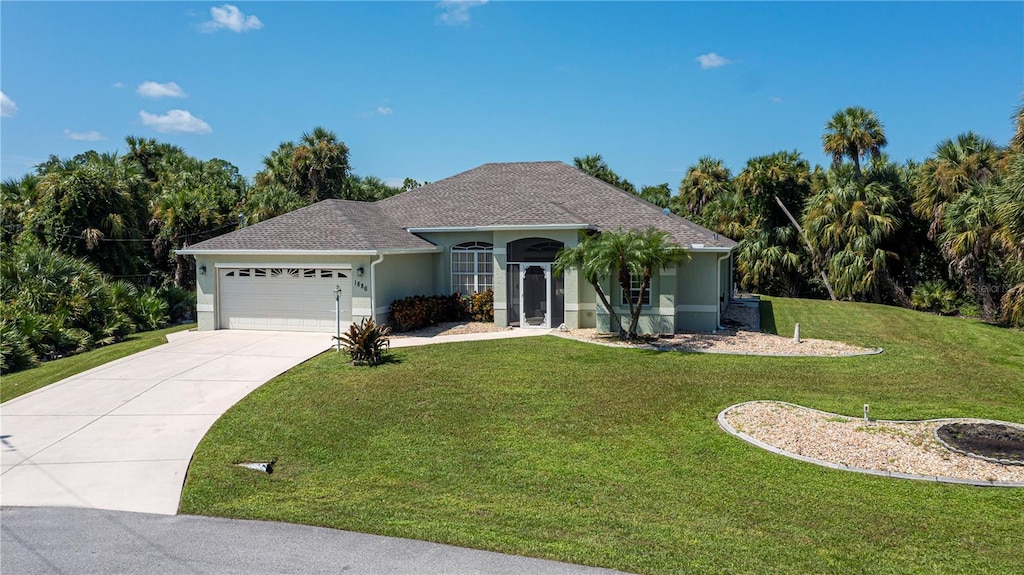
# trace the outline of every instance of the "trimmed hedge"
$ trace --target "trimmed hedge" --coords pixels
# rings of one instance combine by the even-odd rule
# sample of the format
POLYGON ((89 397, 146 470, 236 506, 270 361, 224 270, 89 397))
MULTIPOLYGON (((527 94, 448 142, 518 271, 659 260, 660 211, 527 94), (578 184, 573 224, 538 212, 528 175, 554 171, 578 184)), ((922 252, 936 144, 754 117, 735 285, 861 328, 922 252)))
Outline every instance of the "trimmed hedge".
POLYGON ((444 322, 462 321, 467 319, 483 322, 494 322, 493 290, 486 290, 485 292, 462 296, 458 293, 444 296, 432 296, 418 295, 392 301, 389 317, 389 322, 395 332, 405 332, 426 327, 444 322))
POLYGON ((389 322, 397 332, 404 332, 450 321, 461 321, 467 316, 459 293, 446 296, 428 296, 422 295, 406 297, 392 302, 389 317, 389 322))

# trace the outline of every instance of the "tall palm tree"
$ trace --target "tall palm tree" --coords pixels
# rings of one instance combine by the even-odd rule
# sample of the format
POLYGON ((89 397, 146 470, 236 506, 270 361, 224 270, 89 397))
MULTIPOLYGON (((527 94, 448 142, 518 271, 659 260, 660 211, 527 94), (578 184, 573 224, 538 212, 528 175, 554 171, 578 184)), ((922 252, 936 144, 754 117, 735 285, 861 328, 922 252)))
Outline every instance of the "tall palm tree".
POLYGON ((176 249, 231 231, 235 222, 234 210, 245 191, 245 181, 238 175, 237 168, 229 163, 216 159, 205 161, 189 158, 188 162, 182 162, 178 170, 166 178, 161 194, 154 200, 151 228, 156 230, 158 251, 162 253, 171 250, 174 264, 174 281, 176 286, 183 287, 191 282, 192 278, 185 273, 191 270, 190 260, 176 253, 176 249))
POLYGON ((1016 109, 1016 131, 1006 152, 1003 183, 997 197, 997 217, 1001 223, 1000 241, 1007 256, 1006 266, 1004 276, 1009 287, 1001 299, 1000 305, 1003 321, 1018 326, 1024 326, 1024 103, 1016 109))
POLYGON ((995 187, 989 184, 976 184, 945 208, 943 219, 943 230, 938 239, 941 251, 950 264, 950 269, 961 277, 967 286, 974 291, 978 301, 982 306, 982 312, 985 318, 995 317, 997 310, 996 298, 997 284, 990 276, 991 270, 1002 268, 998 251, 1001 232, 997 215, 999 196, 995 187))
POLYGON ((298 145, 294 150, 291 160, 291 167, 297 182, 299 192, 308 196, 312 203, 324 199, 341 197, 344 182, 350 171, 348 146, 338 140, 335 132, 317 126, 312 132, 303 134, 298 145))
POLYGON ((844 158, 848 157, 853 161, 855 173, 859 179, 861 172, 861 159, 870 156, 876 159, 887 143, 883 124, 873 111, 859 106, 852 106, 835 113, 825 126, 825 132, 822 139, 824 151, 832 156, 834 166, 841 164, 844 158))
POLYGON ((271 183, 254 186, 248 190, 240 206, 242 217, 241 225, 245 226, 252 225, 308 205, 306 199, 300 196, 293 190, 277 183, 271 183))
POLYGON ((803 268, 808 261, 805 256, 805 249, 801 244, 801 235, 789 218, 786 206, 802 206, 810 191, 811 174, 808 162, 797 152, 783 152, 749 159, 744 169, 733 181, 735 189, 746 204, 748 226, 737 249, 736 264, 741 287, 767 293, 779 293, 792 296, 799 295, 803 279, 803 268))
POLYGON ((881 287, 892 287, 887 265, 890 254, 884 248, 884 243, 903 225, 897 214, 899 204, 885 185, 878 182, 864 183, 852 180, 844 185, 833 185, 809 199, 803 224, 812 247, 826 259, 837 297, 852 299, 870 292, 875 303, 881 303, 881 287))
POLYGON ((595 154, 579 157, 574 157, 574 166, 585 173, 630 193, 637 193, 635 186, 627 180, 621 178, 609 167, 600 154, 595 154))
POLYGON ((997 175, 1000 153, 998 146, 992 141, 972 132, 966 132, 953 139, 946 139, 937 146, 933 156, 927 159, 919 168, 915 178, 913 211, 917 216, 929 222, 929 239, 936 239, 942 231, 943 215, 947 205, 954 201, 977 184, 986 184, 997 175))
POLYGON ((274 184, 296 191, 296 183, 291 165, 291 159, 294 153, 295 145, 292 141, 280 143, 278 147, 262 158, 263 169, 256 173, 254 183, 258 186, 263 186, 274 184))
POLYGON ((709 156, 704 156, 698 159, 697 163, 689 167, 685 176, 680 182, 679 193, 675 201, 675 212, 683 215, 694 216, 699 216, 707 204, 719 195, 728 191, 731 187, 732 176, 730 170, 725 166, 723 161, 709 156))
POLYGON ((748 205, 740 193, 734 189, 729 189, 717 195, 704 206, 700 215, 694 219, 700 224, 715 232, 737 241, 744 239, 750 224, 750 217, 748 211, 748 205))

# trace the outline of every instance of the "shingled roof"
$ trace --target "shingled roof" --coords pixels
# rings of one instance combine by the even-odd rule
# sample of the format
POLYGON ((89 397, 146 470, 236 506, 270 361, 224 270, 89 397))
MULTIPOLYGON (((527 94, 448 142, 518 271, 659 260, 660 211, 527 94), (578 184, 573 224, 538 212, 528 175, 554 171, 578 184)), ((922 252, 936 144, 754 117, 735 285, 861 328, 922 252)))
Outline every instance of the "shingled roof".
POLYGON ((491 163, 374 203, 334 200, 327 200, 192 246, 186 251, 263 250, 416 251, 430 248, 434 245, 415 235, 415 231, 471 228, 496 229, 507 227, 564 227, 602 231, 615 229, 638 230, 654 227, 665 230, 683 247, 732 248, 735 242, 673 214, 666 214, 658 207, 561 162, 523 162, 519 163, 491 163))
POLYGON ((434 244, 410 233, 380 210, 379 203, 329 199, 264 221, 212 239, 201 242, 178 252, 209 251, 274 250, 285 251, 332 251, 371 252, 382 250, 417 251, 435 249, 434 244))
POLYGON ((654 227, 668 231, 682 246, 703 245, 708 248, 732 248, 735 242, 673 214, 664 214, 661 208, 578 170, 562 162, 490 163, 378 202, 385 212, 406 229, 493 227, 512 225, 554 226, 575 224, 601 231, 618 229, 639 230, 654 227))

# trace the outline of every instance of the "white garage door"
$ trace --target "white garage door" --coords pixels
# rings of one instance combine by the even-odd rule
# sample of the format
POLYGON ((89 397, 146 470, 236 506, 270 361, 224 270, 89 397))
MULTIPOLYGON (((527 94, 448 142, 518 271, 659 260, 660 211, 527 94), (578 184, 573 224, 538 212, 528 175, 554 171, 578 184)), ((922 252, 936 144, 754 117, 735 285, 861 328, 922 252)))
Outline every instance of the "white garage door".
POLYGON ((341 309, 342 331, 352 319, 352 286, 348 270, 313 268, 253 268, 220 268, 219 273, 219 328, 224 329, 239 329, 332 332, 336 330, 335 289, 341 287, 341 309))

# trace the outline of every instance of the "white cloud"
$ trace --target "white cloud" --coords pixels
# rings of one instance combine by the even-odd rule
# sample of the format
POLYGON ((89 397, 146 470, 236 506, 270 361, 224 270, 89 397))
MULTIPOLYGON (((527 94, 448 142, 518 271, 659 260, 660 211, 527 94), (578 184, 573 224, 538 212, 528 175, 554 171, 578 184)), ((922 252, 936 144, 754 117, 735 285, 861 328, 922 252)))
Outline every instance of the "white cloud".
POLYGON ((777 104, 783 102, 783 99, 780 97, 774 96, 770 98, 770 102, 777 104))
POLYGON ((469 10, 476 7, 486 4, 489 0, 443 0, 436 5, 443 11, 438 17, 439 22, 452 26, 467 25, 470 21, 470 17, 469 10))
POLYGON ((262 22, 254 15, 247 16, 243 13, 234 5, 226 4, 220 7, 212 7, 210 10, 212 20, 205 22, 201 25, 201 29, 206 32, 214 32, 223 29, 227 29, 237 33, 253 30, 261 29, 263 26, 262 22))
POLYGON ((116 82, 111 86, 114 88, 119 89, 124 87, 124 84, 121 82, 116 82))
POLYGON ((714 52, 712 52, 697 56, 695 60, 699 62, 702 70, 717 68, 732 63, 732 61, 726 58, 721 56, 714 52))
POLYGON ((65 129, 64 132, 64 138, 77 141, 95 141, 103 140, 107 139, 97 131, 77 132, 65 129))
POLYGON ((374 110, 357 114, 357 116, 363 118, 367 118, 377 116, 388 116, 393 115, 394 111, 390 106, 382 105, 375 108, 374 110))
POLYGON ((140 110, 139 115, 144 125, 149 126, 162 133, 185 133, 204 134, 212 132, 212 128, 204 121, 195 117, 189 111, 173 109, 162 115, 148 113, 140 110))
POLYGON ((163 84, 150 81, 146 81, 139 85, 136 91, 139 95, 146 97, 154 98, 171 97, 182 98, 187 96, 179 85, 174 82, 170 82, 163 84))
POLYGON ((0 92, 0 116, 5 117, 12 117, 16 114, 18 107, 14 101, 1 91, 0 92))

